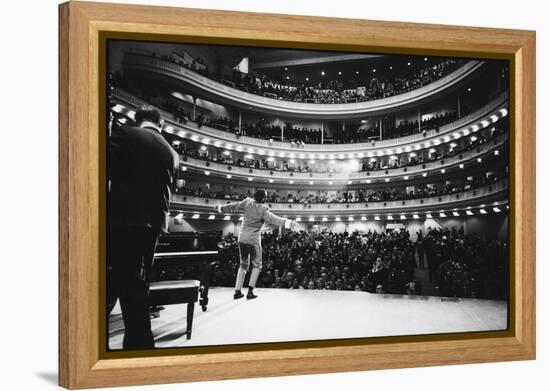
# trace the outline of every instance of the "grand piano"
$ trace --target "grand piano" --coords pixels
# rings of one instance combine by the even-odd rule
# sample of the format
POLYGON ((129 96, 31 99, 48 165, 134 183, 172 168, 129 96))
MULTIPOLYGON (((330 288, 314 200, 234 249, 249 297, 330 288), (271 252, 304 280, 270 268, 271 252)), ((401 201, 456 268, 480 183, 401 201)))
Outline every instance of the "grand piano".
POLYGON ((171 233, 160 236, 154 257, 151 273, 151 284, 164 281, 185 280, 196 280, 200 281, 199 293, 200 297, 199 303, 203 311, 207 311, 208 299, 208 293, 215 266, 219 260, 222 247, 222 231, 202 231, 200 232, 171 233))

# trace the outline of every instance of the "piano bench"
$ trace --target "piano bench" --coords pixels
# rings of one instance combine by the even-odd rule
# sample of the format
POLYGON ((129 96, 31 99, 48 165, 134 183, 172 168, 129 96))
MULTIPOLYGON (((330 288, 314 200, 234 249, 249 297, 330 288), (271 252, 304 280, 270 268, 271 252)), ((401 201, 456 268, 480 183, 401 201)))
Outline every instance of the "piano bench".
POLYGON ((191 336, 194 310, 194 305, 197 301, 199 296, 200 281, 196 280, 173 280, 171 281, 159 281, 151 282, 149 288, 149 301, 151 306, 160 305, 166 305, 187 303, 187 325, 186 338, 190 340, 191 336))

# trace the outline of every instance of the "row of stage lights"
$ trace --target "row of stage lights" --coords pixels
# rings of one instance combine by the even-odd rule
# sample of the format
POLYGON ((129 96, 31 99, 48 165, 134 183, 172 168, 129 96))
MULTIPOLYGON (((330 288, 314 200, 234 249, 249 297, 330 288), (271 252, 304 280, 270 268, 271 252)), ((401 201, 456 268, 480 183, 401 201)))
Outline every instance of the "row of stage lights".
MULTIPOLYGON (((345 159, 346 157, 350 159, 359 158, 364 158, 365 154, 360 152, 358 153, 338 154, 338 159, 345 159)), ((336 155, 329 155, 329 164, 336 164, 336 155)), ((296 154, 289 154, 290 161, 291 165, 296 163, 296 154)), ((377 160, 372 153, 366 153, 367 157, 370 157, 370 161, 373 162, 377 161, 377 160)), ((398 159, 398 155, 393 154, 388 157, 390 161, 398 159)), ((436 148, 430 148, 428 152, 430 155, 436 152, 436 148)), ((298 154, 299 159, 306 160, 306 155, 304 154, 298 154)), ((452 151, 457 145, 457 144, 453 142, 449 144, 452 151)), ((244 156, 245 159, 253 159, 252 153, 251 155, 250 153, 244 156)), ((412 158, 418 155, 414 152, 410 152, 408 157, 412 158)), ((272 162, 274 161, 274 156, 267 157, 267 161, 272 162)), ((473 142, 477 140, 477 136, 471 136, 471 141, 473 142)), ((231 152, 227 150, 222 153, 227 156, 231 154, 231 152)), ((309 159, 309 164, 314 164, 317 162, 313 159, 309 159)), ((203 151, 207 151, 207 147, 203 145, 200 149, 203 151)), ((175 141, 172 143, 175 145, 179 145, 179 142, 175 141)), ((321 158, 321 160, 324 160, 324 155, 320 154, 321 158)), ((284 155, 279 154, 279 158, 280 157, 284 158, 284 155)), ((316 155, 314 154, 309 154, 309 157, 316 155)), ((400 148, 398 153, 403 153, 400 148)), ((376 154, 379 156, 385 156, 383 155, 376 154)), ((261 150, 262 153, 266 151, 261 150)), ((498 155, 498 151, 496 154, 498 155)))
MULTIPOLYGON (((373 180, 371 179, 366 179, 364 180, 355 180, 357 181, 348 180, 347 183, 348 185, 364 183, 367 184, 371 184, 373 180)), ((329 180, 331 181, 322 181, 324 182, 317 181, 318 184, 325 185, 333 185, 335 181, 329 180)), ((212 172, 208 170, 204 170, 204 176, 210 176, 212 172)), ((410 179, 411 175, 405 175, 402 179, 406 181, 410 179)), ((225 174, 226 179, 232 179, 233 175, 229 174, 225 174)), ((442 174, 445 174, 447 170, 445 169, 441 169, 438 171, 442 174)), ((483 160, 481 157, 477 158, 477 162, 482 164, 483 160)), ((392 179, 388 178, 383 178, 384 182, 388 183, 392 179)), ((180 167, 181 171, 187 171, 187 167, 184 166, 180 167)), ((252 177, 247 177, 247 181, 251 182, 255 179, 252 177)), ((421 177, 427 177, 429 173, 423 172, 421 177)), ((495 156, 499 156, 499 151, 495 149, 494 154, 495 156)), ((461 169, 464 169, 465 165, 461 163, 458 167, 461 169)), ((273 179, 268 179, 268 183, 273 183, 276 181, 273 179)), ((288 184, 293 184, 296 182, 293 180, 288 180, 288 184)), ((313 181, 308 181, 309 185, 313 185, 317 182, 313 181)), ((283 183, 283 180, 279 181, 283 183)))
MULTIPOLYGON (((246 148, 241 145, 234 145, 228 142, 224 143, 218 140, 214 141, 207 137, 194 134, 190 134, 191 141, 203 143, 205 149, 207 145, 212 145, 217 148, 225 148, 227 153, 233 150, 250 154, 254 154, 271 157, 275 157, 295 159, 295 158, 312 160, 317 159, 321 160, 349 159, 357 158, 391 156, 404 153, 412 153, 415 157, 415 152, 424 148, 429 148, 453 141, 477 132, 495 123, 500 119, 506 117, 508 113, 507 108, 502 108, 495 114, 469 127, 456 131, 451 135, 447 135, 439 139, 417 144, 413 146, 401 147, 393 149, 380 150, 376 152, 322 153, 301 153, 267 150, 261 148, 257 149, 250 147, 246 148)), ((169 125, 163 129, 168 133, 183 137, 188 136, 187 132, 179 130, 169 125)))
MULTIPOLYGON (((321 76, 326 76, 326 72, 323 70, 320 72, 321 76)), ((371 72, 376 74, 377 70, 377 69, 372 67, 371 72)), ((361 71, 356 70, 354 75, 359 75, 361 71)), ((407 66, 409 67, 413 64, 409 61, 408 63, 407 61, 407 66)), ((338 75, 340 76, 342 75, 342 71, 337 71, 338 75)), ((428 61, 428 57, 424 57, 424 62, 428 61)), ((393 66, 389 66, 388 68, 389 70, 393 70, 393 66)), ((288 67, 284 67, 285 72, 289 71, 288 70, 288 67)), ((309 77, 305 77, 305 81, 309 81, 309 77)), ((291 78, 287 74, 286 79, 288 80, 291 78)), ((435 66, 434 64, 433 69, 437 69, 437 68, 436 64, 435 66)))
MULTIPOLYGON (((323 160, 327 159, 332 160, 339 159, 368 158, 387 156, 396 159, 396 154, 409 153, 411 157, 417 156, 415 152, 424 148, 430 148, 459 139, 469 135, 487 127, 508 115, 508 109, 502 108, 497 113, 490 116, 486 119, 466 128, 456 131, 451 135, 447 135, 439 139, 417 144, 413 146, 401 147, 394 149, 379 150, 377 153, 370 152, 328 153, 297 153, 291 152, 287 153, 282 151, 278 152, 271 150, 267 151, 264 149, 246 148, 241 145, 234 145, 228 142, 224 143, 218 140, 214 141, 207 137, 194 134, 189 134, 191 141, 198 142, 204 144, 202 148, 206 149, 206 145, 212 145, 218 148, 226 148, 226 155, 233 149, 238 152, 245 152, 274 158, 275 157, 295 159, 295 158, 312 160, 316 159, 323 160)), ((163 130, 170 134, 174 134, 180 137, 184 137, 188 136, 187 131, 179 130, 170 125, 166 125, 163 130)), ((117 104, 112 109, 114 112, 123 113, 132 119, 136 111, 126 109, 123 105, 117 104)), ((175 145, 179 144, 179 140, 174 140, 175 145)), ((471 136, 473 141, 475 141, 475 136, 471 136)))
MULTIPOLYGON (((398 214, 394 215, 390 214, 369 216, 375 221, 385 221, 414 220, 424 218, 428 219, 439 218, 461 217, 479 215, 486 215, 490 213, 500 213, 504 210, 502 206, 495 206, 491 208, 484 207, 474 210, 472 208, 460 211, 455 210, 451 211, 431 212, 407 214, 398 214)), ((333 221, 337 222, 344 221, 352 222, 357 221, 369 221, 368 216, 350 216, 346 218, 338 216, 334 217, 317 217, 311 216, 303 218, 299 216, 294 218, 298 222, 324 222, 333 221)), ((196 219, 200 219, 215 220, 219 219, 218 215, 210 214, 190 213, 187 218, 196 219)), ((173 218, 181 220, 187 215, 180 213, 173 218)), ((224 215, 222 220, 227 221, 232 220, 232 215, 224 215)), ((237 220, 242 221, 244 217, 240 216, 237 220)), ((505 209, 509 209, 508 204, 505 209)))

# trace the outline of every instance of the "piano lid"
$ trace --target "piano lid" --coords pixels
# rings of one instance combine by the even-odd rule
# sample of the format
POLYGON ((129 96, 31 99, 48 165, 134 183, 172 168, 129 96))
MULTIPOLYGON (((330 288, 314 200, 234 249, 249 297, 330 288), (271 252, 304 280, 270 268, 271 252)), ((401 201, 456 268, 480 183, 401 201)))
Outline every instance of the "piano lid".
POLYGON ((199 232, 189 232, 162 234, 159 239, 156 250, 155 257, 174 256, 215 255, 222 247, 222 231, 201 231, 199 232))

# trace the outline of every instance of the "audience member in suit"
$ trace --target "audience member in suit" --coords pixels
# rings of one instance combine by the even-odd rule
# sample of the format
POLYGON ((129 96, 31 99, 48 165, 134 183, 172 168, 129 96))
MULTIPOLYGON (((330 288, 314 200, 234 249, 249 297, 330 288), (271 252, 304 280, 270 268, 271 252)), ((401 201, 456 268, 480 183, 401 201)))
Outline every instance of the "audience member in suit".
POLYGON ((416 244, 418 255, 418 268, 420 269, 424 269, 425 267, 424 253, 425 254, 423 239, 420 235, 417 240, 416 244))
POLYGON ((179 159, 177 154, 162 136, 162 121, 159 111, 151 106, 141 106, 135 114, 135 126, 122 126, 109 137, 107 163, 109 180, 107 226, 107 263, 108 267, 107 280, 108 300, 119 297, 125 329, 123 349, 147 349, 155 347, 151 329, 148 298, 148 279, 158 238, 161 232, 166 232, 172 187, 178 173, 179 159))
POLYGON ((376 261, 368 275, 369 283, 371 287, 371 292, 375 291, 377 293, 383 293, 387 291, 388 280, 389 274, 388 269, 384 265, 380 256, 376 261))

